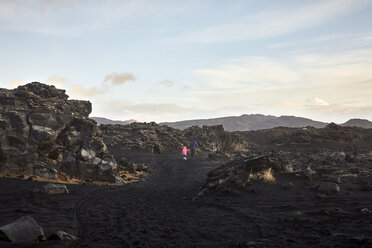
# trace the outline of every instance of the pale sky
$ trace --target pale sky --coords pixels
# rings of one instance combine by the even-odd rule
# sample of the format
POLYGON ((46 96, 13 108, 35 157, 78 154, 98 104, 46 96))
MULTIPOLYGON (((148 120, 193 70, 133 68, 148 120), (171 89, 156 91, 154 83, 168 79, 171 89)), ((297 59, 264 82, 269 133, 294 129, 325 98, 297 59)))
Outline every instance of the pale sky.
POLYGON ((362 118, 372 120, 372 0, 265 0, 261 1, 241 0, 172 0, 108 0, 0 0, 0 87, 12 89, 20 85, 34 81, 50 84, 66 90, 71 99, 90 100, 93 105, 92 115, 118 120, 154 121, 158 122, 240 115, 245 114, 295 115, 321 121, 341 123, 351 118, 362 118))

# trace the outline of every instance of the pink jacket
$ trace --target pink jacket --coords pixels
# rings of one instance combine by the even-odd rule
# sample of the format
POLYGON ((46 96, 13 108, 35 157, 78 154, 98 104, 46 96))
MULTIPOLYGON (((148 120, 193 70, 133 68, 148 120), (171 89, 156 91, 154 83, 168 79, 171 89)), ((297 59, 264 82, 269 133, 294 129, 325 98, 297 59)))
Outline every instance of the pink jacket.
POLYGON ((187 151, 190 151, 190 149, 187 149, 185 145, 182 150, 182 155, 185 156, 187 155, 187 151))

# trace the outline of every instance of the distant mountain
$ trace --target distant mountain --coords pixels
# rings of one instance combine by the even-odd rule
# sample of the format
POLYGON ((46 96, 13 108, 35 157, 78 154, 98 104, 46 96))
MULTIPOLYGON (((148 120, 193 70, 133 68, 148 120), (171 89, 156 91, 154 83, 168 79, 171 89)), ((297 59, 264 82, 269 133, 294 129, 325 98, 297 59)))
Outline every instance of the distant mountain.
MULTIPOLYGON (((240 116, 220 117, 221 118, 203 119, 189 120, 174 122, 164 122, 159 124, 182 130, 192 126, 206 126, 223 125, 225 130, 230 131, 246 131, 268 129, 281 126, 286 127, 301 127, 312 126, 316 128, 323 128, 329 123, 316 121, 307 118, 291 116, 282 116, 278 117, 270 115, 254 114, 249 115, 245 114, 240 116)), ((105 124, 109 124, 116 125, 114 124, 127 125, 137 121, 132 119, 124 121, 112 120, 101 117, 89 117, 96 121, 98 125, 105 124)), ((349 119, 351 120, 339 125, 344 126, 353 126, 365 128, 372 128, 372 122, 365 119, 349 119)))
POLYGON ((280 126, 287 127, 301 127, 312 126, 317 128, 321 128, 325 127, 328 123, 316 121, 309 119, 300 117, 290 116, 282 116, 278 117, 269 115, 256 114, 246 115, 246 114, 241 116, 223 117, 219 118, 207 119, 190 120, 174 122, 168 122, 160 123, 161 125, 165 125, 182 130, 192 126, 202 126, 223 125, 226 131, 248 131, 253 130, 268 129, 280 126))
POLYGON ((357 127, 368 128, 372 128, 372 122, 368 120, 364 119, 350 119, 350 120, 340 125, 343 126, 349 126, 353 127, 353 126, 357 127))
POLYGON ((138 121, 132 119, 130 120, 123 121, 115 120, 111 120, 106 118, 100 117, 90 117, 90 119, 92 119, 96 121, 97 123, 97 125, 105 124, 109 124, 116 125, 114 124, 127 125, 138 121))

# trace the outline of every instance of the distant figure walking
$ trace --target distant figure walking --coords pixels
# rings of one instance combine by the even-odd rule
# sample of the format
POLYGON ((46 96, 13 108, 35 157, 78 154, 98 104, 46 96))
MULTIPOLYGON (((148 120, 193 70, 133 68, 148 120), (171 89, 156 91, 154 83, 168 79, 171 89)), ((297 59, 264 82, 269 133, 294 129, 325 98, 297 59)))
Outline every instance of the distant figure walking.
POLYGON ((188 147, 184 146, 182 150, 183 159, 186 160, 187 160, 187 152, 191 150, 186 148, 188 147))
POLYGON ((196 149, 198 146, 198 145, 197 141, 193 139, 190 143, 189 148, 190 146, 191 151, 191 155, 194 160, 195 157, 196 149))

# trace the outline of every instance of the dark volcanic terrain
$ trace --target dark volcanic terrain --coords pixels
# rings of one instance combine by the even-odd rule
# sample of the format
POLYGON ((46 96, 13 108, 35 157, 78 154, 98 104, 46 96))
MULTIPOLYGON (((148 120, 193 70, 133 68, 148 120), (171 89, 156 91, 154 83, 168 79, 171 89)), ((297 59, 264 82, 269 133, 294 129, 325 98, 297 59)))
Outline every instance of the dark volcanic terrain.
POLYGON ((0 247, 272 247, 372 247, 372 129, 340 126, 332 123, 322 128, 286 128, 282 127, 253 131, 227 132, 221 125, 208 127, 190 127, 183 131, 154 123, 133 123, 129 125, 102 125, 98 127, 87 117, 87 113, 72 116, 57 107, 61 105, 72 106, 63 91, 54 91, 60 100, 54 105, 44 97, 49 87, 36 83, 14 91, 1 91, 0 100, 8 105, 1 109, 1 155, 7 160, 1 160, 0 167, 5 177, 0 177, 0 247), (44 235, 35 237, 42 242, 30 242, 12 243, 8 239, 17 239, 5 231, 11 229, 7 225, 24 216, 30 216, 44 229, 44 235), (106 177, 97 177, 94 173, 99 171, 91 151, 98 152, 93 144, 99 141, 102 146, 99 154, 111 160, 116 170, 110 169, 106 177), (68 191, 56 192, 46 192, 48 181, 59 182, 61 173, 71 177, 78 177, 80 184, 66 184, 68 191), (44 178, 46 182, 35 181, 32 168, 41 163, 55 173, 57 178, 44 178), (199 142, 196 158, 184 161, 180 153, 183 145, 187 145, 192 138, 199 142), (44 139, 29 130, 57 133, 48 140, 47 146, 40 146, 44 139), (21 153, 23 148, 33 156, 25 162, 17 160, 17 152, 21 153), (68 116, 68 122, 59 122, 55 114, 46 114, 49 107, 55 113, 68 116), (57 231, 63 231, 77 237, 56 240, 57 231), (90 126, 94 132, 87 136, 80 134, 83 130, 80 122, 90 126), (58 152, 62 157, 53 159, 54 141, 58 143, 58 152), (20 94, 38 104, 30 106, 23 103, 20 94), (74 163, 64 164, 66 151, 74 163), (74 132, 77 138, 74 143, 66 135, 74 132), (75 167, 89 171, 80 175, 75 167), (121 178, 121 182, 107 180, 107 178, 121 178), (108 185, 97 185, 96 179, 108 185))
MULTIPOLYGON (((60 229, 78 236, 78 240, 74 242, 48 240, 32 246, 33 247, 368 247, 372 246, 371 233, 372 218, 370 211, 372 205, 371 194, 371 154, 367 159, 368 163, 359 165, 349 164, 344 167, 326 167, 331 171, 317 175, 321 172, 306 173, 301 171, 275 173, 275 183, 252 181, 243 186, 238 184, 231 178, 229 182, 217 181, 217 186, 210 185, 217 180, 207 178, 207 174, 225 163, 221 161, 181 160, 178 156, 162 155, 155 155, 147 153, 127 153, 130 160, 149 164, 152 172, 148 178, 137 183, 119 186, 69 185, 70 195, 49 195, 33 192, 32 188, 43 184, 39 182, 22 181, 15 179, 0 179, 1 197, 1 215, 0 226, 25 215, 31 215, 44 229, 46 236, 60 229), (209 188, 207 193, 196 195, 205 187, 209 188), (332 186, 339 185, 339 192, 333 190, 332 186)), ((0 241, 0 247, 31 247, 29 244, 12 244, 0 241)), ((238 169, 235 173, 241 174, 238 169)))

